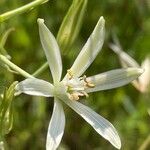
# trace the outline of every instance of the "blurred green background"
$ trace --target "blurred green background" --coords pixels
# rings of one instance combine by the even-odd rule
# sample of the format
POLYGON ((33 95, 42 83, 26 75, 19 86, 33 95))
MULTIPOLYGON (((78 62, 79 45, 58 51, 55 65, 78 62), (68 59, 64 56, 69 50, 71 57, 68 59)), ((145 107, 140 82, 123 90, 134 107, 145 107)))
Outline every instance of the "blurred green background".
MULTIPOLYGON (((108 47, 109 43, 112 42, 112 33, 115 33, 118 37, 123 48, 127 52, 140 63, 150 52, 150 0, 89 0, 88 3, 87 8, 80 33, 74 44, 67 54, 62 56, 64 70, 69 68, 75 59, 77 55, 89 36, 97 22, 100 16, 104 16, 106 23, 106 37, 102 52, 98 56, 94 62, 86 72, 87 76, 96 74, 116 68, 121 68, 117 56, 108 47)), ((130 84, 120 88, 95 93, 90 95, 90 98, 82 102, 84 103, 109 120, 116 128, 121 138, 123 150, 135 150, 139 149, 143 143, 150 134, 150 117, 147 111, 150 106, 150 92, 147 94, 141 94, 130 84)), ((72 2, 72 0, 50 0, 49 2, 39 6, 32 10, 18 16, 16 16, 0 24, 0 37, 9 28, 13 27, 16 29, 10 35, 7 41, 5 48, 12 57, 13 62, 28 72, 33 73, 38 67, 44 63, 46 59, 41 46, 39 38, 37 22, 37 18, 44 18, 45 22, 52 33, 56 36, 64 16, 72 2)), ((14 123, 12 131, 6 136, 7 149, 16 150, 16 149, 23 150, 40 150, 45 148, 47 130, 53 107, 53 99, 44 100, 44 98, 27 96, 22 94, 13 101, 14 117, 14 123)), ((112 150, 116 149, 104 139, 97 134, 83 119, 69 108, 65 106, 66 122, 66 126, 64 135, 59 149, 72 150, 112 150)), ((0 92, 4 91, 4 86, 8 86, 15 80, 21 81, 25 78, 8 72, 1 63, 0 68, 0 92)), ((19 7, 31 1, 29 0, 0 0, 0 14, 7 11, 19 7)), ((40 77, 41 78, 53 82, 48 68, 40 77)), ((146 149, 150 149, 150 144, 146 149)))

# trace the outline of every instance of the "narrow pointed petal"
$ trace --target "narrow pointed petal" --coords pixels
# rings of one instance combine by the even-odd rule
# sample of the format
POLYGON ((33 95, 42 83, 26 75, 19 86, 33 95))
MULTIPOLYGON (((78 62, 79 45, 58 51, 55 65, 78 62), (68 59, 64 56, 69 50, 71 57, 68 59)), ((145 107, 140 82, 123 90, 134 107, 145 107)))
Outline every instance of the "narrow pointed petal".
POLYGON ((90 77, 87 78, 87 80, 90 84, 91 83, 95 85, 95 87, 86 89, 86 92, 94 92, 104 90, 115 88, 125 85, 134 80, 143 73, 143 69, 137 68, 128 68, 126 69, 118 69, 110 71, 100 74, 90 77))
POLYGON ((38 19, 39 29, 40 38, 45 54, 50 67, 51 72, 53 77, 53 79, 55 83, 60 81, 61 76, 62 72, 62 62, 59 48, 55 38, 51 32, 49 30, 44 23, 44 20, 42 19, 38 19))
POLYGON ((53 112, 50 123, 48 128, 47 137, 46 146, 46 150, 56 150, 60 143, 64 132, 65 122, 65 116, 63 108, 61 102, 59 100, 55 99, 54 103, 54 107, 53 112))
POLYGON ((140 65, 130 56, 125 52, 123 50, 122 51, 120 47, 114 44, 110 44, 110 48, 117 54, 120 59, 120 60, 123 65, 124 68, 125 66, 128 67, 140 67, 140 65))
POLYGON ((119 149, 121 148, 121 143, 120 139, 116 130, 111 123, 98 114, 88 107, 76 101, 73 101, 69 99, 65 98, 63 99, 62 100, 77 113, 95 129, 97 133, 98 133, 107 140, 114 146, 119 149))
POLYGON ((104 42, 105 28, 105 21, 103 17, 100 17, 100 18, 93 32, 89 38, 79 54, 70 70, 72 71, 73 75, 78 77, 82 75, 91 64, 94 60, 97 55, 101 49, 104 42))
POLYGON ((48 82, 46 82, 46 81, 34 78, 29 78, 17 84, 16 89, 18 91, 22 93, 24 93, 30 95, 38 96, 51 97, 53 96, 53 85, 48 82))

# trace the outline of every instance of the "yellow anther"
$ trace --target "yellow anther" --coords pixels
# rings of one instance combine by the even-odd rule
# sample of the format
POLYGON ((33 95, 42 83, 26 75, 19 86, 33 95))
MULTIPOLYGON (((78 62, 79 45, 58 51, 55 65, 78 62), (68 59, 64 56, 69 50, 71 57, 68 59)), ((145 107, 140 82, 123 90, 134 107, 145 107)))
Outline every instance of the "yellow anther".
POLYGON ((86 79, 86 75, 83 76, 78 79, 85 81, 86 79))
POLYGON ((67 73, 69 80, 73 78, 73 74, 71 70, 69 69, 68 68, 67 73))
POLYGON ((87 87, 92 88, 96 87, 95 86, 92 82, 91 84, 89 81, 87 81, 86 75, 84 78, 84 82, 85 82, 87 87))
POLYGON ((72 100, 79 100, 79 95, 76 93, 71 93, 73 94, 68 94, 69 99, 72 100))
POLYGON ((96 86, 92 83, 89 82, 85 85, 90 88, 94 88, 96 86))
POLYGON ((67 90, 67 94, 70 100, 79 100, 81 96, 82 97, 84 96, 88 97, 89 96, 86 92, 85 89, 88 88, 93 88, 95 85, 89 81, 87 80, 86 75, 83 76, 79 78, 75 78, 73 75, 72 71, 69 69, 68 71, 67 69, 67 74, 69 81, 68 80, 66 84, 67 90))

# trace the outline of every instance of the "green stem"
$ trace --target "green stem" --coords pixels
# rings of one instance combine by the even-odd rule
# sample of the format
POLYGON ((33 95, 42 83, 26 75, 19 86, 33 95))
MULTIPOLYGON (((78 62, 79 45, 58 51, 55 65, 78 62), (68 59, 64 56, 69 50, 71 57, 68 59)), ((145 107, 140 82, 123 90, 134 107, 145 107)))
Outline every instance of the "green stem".
POLYGON ((139 150, 146 150, 150 144, 150 134, 144 141, 142 145, 140 146, 139 150))
POLYGON ((39 69, 32 74, 35 78, 36 77, 42 73, 48 66, 48 63, 46 61, 39 69))
POLYGON ((9 36, 11 32, 15 30, 15 28, 9 28, 8 30, 3 33, 5 34, 3 34, 0 42, 2 47, 4 47, 8 38, 8 36, 9 36))
POLYGON ((0 61, 1 61, 5 64, 9 66, 11 68, 17 72, 21 75, 25 77, 26 78, 33 78, 33 76, 23 70, 16 65, 10 61, 4 56, 0 54, 0 61))
POLYGON ((4 55, 9 58, 10 58, 10 57, 5 49, 1 44, 0 42, 0 53, 4 55))
POLYGON ((25 5, 15 9, 7 12, 0 15, 0 22, 2 22, 14 16, 25 12, 31 9, 32 9, 37 6, 48 1, 49 0, 36 0, 34 1, 29 3, 25 5))
POLYGON ((47 69, 49 65, 48 66, 48 62, 45 62, 42 66, 33 73, 34 74, 32 75, 37 77, 38 76, 47 69))

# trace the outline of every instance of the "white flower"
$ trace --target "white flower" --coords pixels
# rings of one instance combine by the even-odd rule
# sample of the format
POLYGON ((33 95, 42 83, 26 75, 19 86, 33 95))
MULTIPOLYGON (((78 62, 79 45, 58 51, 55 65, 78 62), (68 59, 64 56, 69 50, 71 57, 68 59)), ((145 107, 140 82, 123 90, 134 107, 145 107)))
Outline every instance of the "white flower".
MULTIPOLYGON (((143 93, 145 93, 150 92, 150 58, 148 55, 144 60, 141 65, 141 68, 143 68, 144 72, 138 79, 132 82, 132 85, 138 90, 143 93)), ((125 52, 122 49, 119 43, 117 41, 116 44, 110 44, 110 48, 117 54, 120 60, 121 64, 124 68, 129 67, 140 67, 140 66, 136 60, 135 60, 125 52)))
POLYGON ((30 78, 23 81, 19 83, 16 87, 18 91, 31 95, 50 97, 54 97, 54 107, 52 117, 48 129, 47 135, 46 150, 55 150, 59 145, 62 138, 64 132, 65 122, 65 117, 63 108, 61 103, 63 102, 73 109, 77 113, 82 117, 103 137, 107 140, 114 146, 119 149, 121 148, 121 144, 120 139, 116 130, 111 123, 95 112, 93 110, 77 101, 78 99, 87 97, 88 93, 103 90, 119 87, 126 84, 130 82, 139 76, 144 70, 138 68, 118 69, 101 74, 89 77, 81 76, 94 60, 97 55, 101 49, 104 41, 105 27, 104 28, 105 22, 102 16, 98 22, 93 32, 82 49, 74 63, 67 73, 63 80, 61 82, 62 68, 62 64, 59 47, 56 40, 52 34, 45 25, 43 19, 38 19, 40 37, 41 41, 52 75, 54 83, 53 85, 46 81, 35 78, 30 78))

